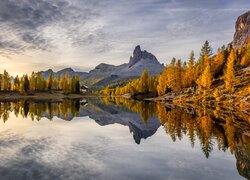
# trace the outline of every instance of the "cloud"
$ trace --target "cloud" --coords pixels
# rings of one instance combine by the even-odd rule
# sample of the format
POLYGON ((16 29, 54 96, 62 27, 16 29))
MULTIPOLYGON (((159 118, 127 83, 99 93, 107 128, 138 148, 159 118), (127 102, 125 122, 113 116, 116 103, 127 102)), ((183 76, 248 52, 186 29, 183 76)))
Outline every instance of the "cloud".
POLYGON ((98 13, 94 11, 91 7, 93 3, 90 1, 85 0, 86 6, 79 7, 72 2, 64 0, 55 1, 49 0, 43 0, 39 1, 33 0, 2 0, 0 3, 0 24, 3 28, 0 34, 0 50, 2 53, 7 51, 9 53, 19 53, 23 51, 30 50, 50 50, 60 43, 53 40, 61 37, 69 43, 75 44, 76 39, 81 39, 83 34, 77 29, 83 28, 84 24, 93 17, 97 17, 98 13), (51 29, 55 28, 59 33, 61 29, 66 34, 58 33, 57 36, 52 36, 46 31, 49 27, 51 29))
POLYGON ((191 50, 193 50, 198 54, 203 42, 209 40, 214 49, 231 41, 234 33, 234 24, 238 16, 248 10, 250 3, 248 0, 224 0, 220 1, 214 0, 209 1, 205 0, 128 0, 124 1, 110 0, 103 1, 99 0, 13 0, 0 0, 0 60, 3 64, 2 68, 6 68, 10 71, 17 71, 17 67, 31 71, 43 70, 49 66, 55 67, 55 71, 67 66, 78 67, 78 70, 89 70, 101 62, 113 64, 119 64, 127 62, 135 46, 139 44, 145 49, 155 54, 158 59, 163 63, 167 63, 175 56, 184 60, 189 56, 191 50), (4 57, 10 58, 15 65, 4 63, 4 57), (34 67, 33 64, 40 64, 40 67, 34 67), (22 60, 20 65, 20 55, 22 60))

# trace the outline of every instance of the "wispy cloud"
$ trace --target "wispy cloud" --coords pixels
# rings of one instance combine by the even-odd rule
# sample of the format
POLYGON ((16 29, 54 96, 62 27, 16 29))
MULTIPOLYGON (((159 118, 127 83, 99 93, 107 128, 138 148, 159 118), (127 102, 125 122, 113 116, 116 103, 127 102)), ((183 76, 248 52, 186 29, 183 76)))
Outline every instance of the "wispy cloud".
POLYGON ((228 43, 232 40, 234 29, 234 23, 237 17, 250 8, 250 2, 247 0, 225 0, 219 1, 213 0, 209 1, 205 0, 128 0, 124 1, 108 0, 104 1, 98 0, 25 0, 0 0, 0 60, 3 65, 2 68, 6 68, 15 71, 19 65, 26 69, 40 70, 49 66, 53 66, 57 69, 63 66, 74 66, 80 69, 89 69, 101 62, 116 64, 127 62, 130 55, 134 47, 139 44, 156 55, 160 61, 166 63, 173 55, 185 59, 193 48, 197 54, 201 45, 207 38, 215 48, 228 43), (4 64, 6 57, 13 59, 16 65, 4 64), (42 64, 38 67, 32 67, 33 64, 42 64), (22 64, 20 64, 20 55, 22 60, 22 64))
POLYGON ((20 53, 20 51, 33 50, 52 50, 59 42, 54 41, 54 39, 59 38, 70 43, 75 44, 78 39, 84 37, 78 29, 83 28, 87 21, 97 17, 98 13, 94 10, 92 1, 84 1, 87 5, 79 7, 76 3, 64 0, 57 1, 47 0, 36 1, 34 0, 4 0, 0 2, 0 22, 2 29, 0 36, 1 52, 14 53, 20 53), (49 28, 59 32, 57 35, 46 32, 49 28))

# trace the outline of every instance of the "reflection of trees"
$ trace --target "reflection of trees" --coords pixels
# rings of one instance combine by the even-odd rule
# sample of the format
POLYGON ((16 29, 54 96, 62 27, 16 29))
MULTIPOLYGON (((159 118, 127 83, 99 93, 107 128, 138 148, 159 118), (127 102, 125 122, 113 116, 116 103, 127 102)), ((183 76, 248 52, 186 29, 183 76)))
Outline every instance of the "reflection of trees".
POLYGON ((177 139, 182 140, 184 135, 189 137, 190 143, 192 147, 194 147, 196 139, 199 140, 200 145, 204 155, 208 158, 211 152, 212 152, 216 145, 219 150, 225 151, 229 148, 231 153, 234 153, 235 146, 235 142, 237 142, 238 137, 241 133, 237 132, 235 126, 235 116, 228 114, 223 116, 223 124, 220 118, 221 113, 218 107, 213 111, 205 109, 197 109, 194 113, 189 112, 185 109, 177 108, 168 108, 163 105, 159 103, 148 102, 142 101, 137 101, 124 98, 103 98, 102 102, 106 104, 113 104, 117 106, 121 106, 125 107, 131 111, 136 113, 140 113, 142 119, 145 124, 151 116, 157 115, 160 122, 164 128, 167 134, 169 134, 173 141, 176 141, 177 139))
POLYGON ((154 116, 156 111, 156 105, 154 102, 144 101, 137 101, 125 98, 111 97, 106 97, 101 99, 101 101, 105 104, 114 104, 114 105, 129 109, 131 111, 136 113, 140 113, 142 120, 146 125, 148 121, 148 120, 154 116))
POLYGON ((11 102, 4 102, 0 103, 0 116, 3 120, 5 122, 8 120, 10 112, 13 112, 16 116, 17 118, 20 114, 23 118, 27 118, 29 116, 32 120, 37 119, 35 120, 40 120, 43 116, 51 120, 55 116, 66 120, 70 120, 74 117, 79 115, 80 103, 79 101, 74 101, 66 100, 62 102, 41 102, 27 101, 23 100, 25 101, 11 102))
POLYGON ((9 111, 11 108, 11 103, 9 102, 1 102, 0 105, 0 118, 2 118, 5 123, 7 120, 8 120, 10 112, 9 111))
POLYGON ((191 113, 187 113, 182 109, 177 108, 173 109, 169 109, 161 106, 162 105, 157 105, 157 111, 158 117, 161 123, 165 127, 166 133, 170 135, 173 141, 174 141, 178 138, 180 141, 184 135, 188 136, 190 141, 191 146, 194 147, 195 143, 195 137, 198 137, 204 155, 208 158, 213 149, 215 142, 218 144, 218 148, 224 150, 228 143, 228 139, 226 139, 226 135, 224 130, 222 126, 216 123, 211 118, 209 113, 205 110, 197 111, 197 116, 192 115, 191 113))
POLYGON ((231 153, 234 153, 235 144, 238 140, 238 136, 242 133, 237 132, 235 126, 235 117, 229 114, 223 115, 223 122, 220 116, 221 116, 220 108, 218 107, 213 111, 205 109, 198 109, 192 112, 187 112, 187 109, 175 108, 168 108, 163 105, 159 103, 147 102, 141 101, 137 101, 124 98, 114 98, 103 98, 102 102, 106 104, 113 104, 117 106, 121 106, 125 107, 131 111, 140 114, 144 123, 147 123, 148 119, 153 116, 157 115, 160 122, 164 128, 167 134, 169 134, 173 141, 176 141, 177 139, 182 140, 184 135, 188 137, 190 141, 191 146, 194 147, 196 139, 200 142, 201 149, 206 157, 208 158, 211 153, 216 145, 219 150, 225 151, 229 148, 231 153))
MULTIPOLYGON (((216 143, 218 149, 224 151, 230 148, 230 152, 235 154, 237 161, 237 167, 240 174, 246 178, 250 178, 250 141, 249 137, 242 134, 242 129, 236 127, 235 125, 237 124, 235 115, 231 114, 224 115, 224 123, 217 123, 221 121, 219 118, 219 112, 214 114, 205 109, 197 110, 197 115, 193 116, 191 113, 187 113, 182 109, 177 108, 173 109, 169 109, 157 103, 157 114, 159 119, 161 123, 164 127, 168 135, 169 133, 174 142, 177 138, 181 139, 184 134, 188 136, 192 147, 194 146, 195 138, 196 136, 200 143, 204 155, 208 158, 213 149, 216 143), (211 116, 212 113, 215 116, 211 116)), ((218 108, 215 109, 218 110, 218 108)))
MULTIPOLYGON (((175 108, 173 109, 164 107, 160 104, 157 104, 157 113, 160 123, 164 126, 166 133, 170 135, 174 142, 177 138, 180 139, 185 135, 188 136, 192 147, 194 146, 195 142, 195 138, 197 137, 200 143, 204 155, 208 158, 214 147, 217 143, 217 148, 220 150, 225 151, 229 148, 231 153, 234 153, 236 144, 242 136, 241 130, 235 126, 236 122, 236 117, 232 114, 223 115, 223 124, 219 118, 219 113, 216 113, 216 116, 209 111, 205 109, 197 110, 195 116, 191 113, 187 113, 185 109, 175 108)), ((250 153, 250 147, 247 152, 250 153)), ((217 107, 216 110, 220 110, 217 107)))
MULTIPOLYGON (((243 131, 239 127, 240 122, 239 117, 232 113, 228 113, 222 114, 219 107, 212 111, 205 109, 196 109, 196 111, 188 109, 174 108, 169 108, 159 103, 132 100, 123 98, 114 98, 103 98, 99 100, 106 105, 115 106, 120 109, 126 111, 131 111, 140 114, 142 120, 146 125, 150 117, 157 116, 161 125, 163 126, 167 134, 169 134, 173 141, 180 140, 186 135, 189 139, 191 146, 194 147, 195 143, 199 143, 204 154, 208 158, 212 151, 217 147, 218 150, 226 151, 228 149, 235 154, 237 161, 237 167, 241 175, 248 178, 250 177, 250 139, 243 135, 243 131)), ((51 119, 56 116, 62 119, 69 120, 76 116, 79 116, 80 102, 74 101, 66 100, 62 102, 38 102, 30 101, 6 102, 0 102, 0 118, 5 122, 8 120, 10 112, 13 112, 16 116, 29 117, 33 120, 39 120, 43 117, 51 119)), ((249 127, 249 124, 245 125, 249 127)))

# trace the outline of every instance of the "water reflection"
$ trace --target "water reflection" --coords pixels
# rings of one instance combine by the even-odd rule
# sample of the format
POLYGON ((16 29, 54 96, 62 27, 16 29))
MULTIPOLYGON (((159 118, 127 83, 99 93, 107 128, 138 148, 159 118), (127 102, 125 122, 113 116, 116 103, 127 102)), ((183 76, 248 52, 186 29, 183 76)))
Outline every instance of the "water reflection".
POLYGON ((190 146, 193 147, 198 143, 205 157, 208 159, 215 148, 224 152, 228 150, 235 155, 237 162, 237 169, 240 175, 246 178, 250 179, 250 157, 249 118, 246 114, 238 112, 233 112, 217 108, 211 109, 197 108, 199 109, 173 107, 172 105, 166 106, 159 103, 140 101, 136 101, 120 98, 100 98, 102 99, 77 100, 73 101, 69 100, 59 102, 49 101, 37 101, 25 100, 13 102, 0 102, 0 117, 5 123, 10 118, 10 114, 13 113, 18 117, 26 118, 29 117, 33 120, 39 120, 44 117, 51 120, 55 117, 69 121, 76 117, 88 116, 102 126, 113 124, 119 124, 128 126, 136 143, 140 144, 142 139, 145 139, 155 134, 161 125, 164 129, 166 134, 170 136, 173 142, 181 140, 185 137, 189 137, 190 146))
POLYGON ((5 122, 9 119, 9 115, 13 112, 17 117, 20 115, 24 118, 31 117, 32 120, 36 120, 35 119, 39 121, 42 117, 45 117, 51 120, 52 120, 54 116, 66 120, 71 120, 79 115, 80 105, 80 104, 84 105, 87 102, 73 101, 66 100, 62 102, 39 101, 34 101, 22 100, 23 101, 9 102, 0 102, 0 118, 5 122))

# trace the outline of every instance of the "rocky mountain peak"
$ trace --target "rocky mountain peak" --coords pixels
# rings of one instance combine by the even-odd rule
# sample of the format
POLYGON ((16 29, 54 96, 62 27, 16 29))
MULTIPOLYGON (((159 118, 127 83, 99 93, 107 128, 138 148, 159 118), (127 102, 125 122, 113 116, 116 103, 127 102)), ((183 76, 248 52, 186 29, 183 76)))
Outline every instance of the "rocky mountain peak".
POLYGON ((145 59, 152 59, 150 60, 157 62, 155 63, 159 63, 156 57, 152 54, 144 50, 145 51, 141 51, 141 49, 140 45, 137 45, 134 50, 133 54, 134 55, 130 57, 129 63, 129 67, 131 67, 135 64, 139 62, 140 60, 145 59))
POLYGON ((101 63, 94 68, 96 69, 101 69, 109 67, 113 67, 115 65, 112 65, 104 63, 101 63))
POLYGON ((133 55, 135 57, 139 57, 137 58, 141 57, 142 52, 141 49, 140 45, 137 45, 134 50, 133 55))
POLYGON ((250 37, 250 11, 247 12, 243 14, 244 15, 239 16, 236 22, 235 27, 236 33, 235 31, 234 38, 232 44, 233 47, 235 48, 239 48, 246 45, 247 42, 249 37, 250 37))

